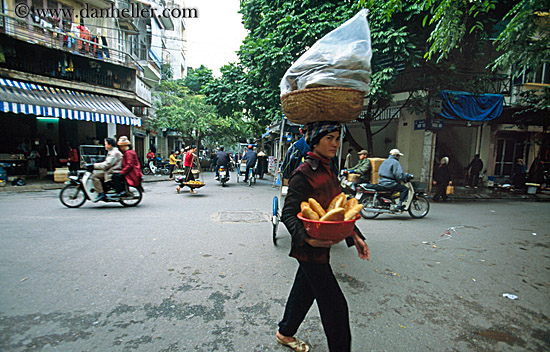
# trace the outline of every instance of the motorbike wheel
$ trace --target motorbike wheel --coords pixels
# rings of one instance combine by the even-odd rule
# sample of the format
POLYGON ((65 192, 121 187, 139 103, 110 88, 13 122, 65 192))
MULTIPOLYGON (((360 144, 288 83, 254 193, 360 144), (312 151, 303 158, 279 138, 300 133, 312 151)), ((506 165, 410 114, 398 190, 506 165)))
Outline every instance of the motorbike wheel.
POLYGON ((170 169, 168 168, 163 168, 161 169, 160 170, 161 174, 164 175, 170 175, 170 169))
POLYGON ((425 196, 421 195, 415 195, 409 207, 408 211, 411 217, 415 218, 416 219, 425 217, 428 214, 430 206, 428 199, 425 196))
POLYGON ((374 196, 363 196, 363 197, 360 202, 365 207, 361 210, 361 214, 363 218, 368 219, 373 219, 377 217, 377 216, 381 214, 377 212, 368 211, 364 208, 372 208, 381 207, 381 205, 379 199, 374 200, 374 196))
POLYGON ((152 173, 151 169, 148 167, 144 167, 142 173, 145 175, 151 175, 152 173))
POLYGON ((143 196, 143 191, 142 193, 141 187, 138 187, 128 186, 128 192, 132 193, 134 195, 130 197, 122 197, 119 201, 123 206, 128 207, 133 207, 138 205, 141 201, 143 196))
POLYGON ((81 206, 85 203, 86 199, 85 195, 82 189, 76 185, 72 184, 64 187, 61 191, 59 197, 60 200, 63 205, 69 208, 77 208, 81 206))

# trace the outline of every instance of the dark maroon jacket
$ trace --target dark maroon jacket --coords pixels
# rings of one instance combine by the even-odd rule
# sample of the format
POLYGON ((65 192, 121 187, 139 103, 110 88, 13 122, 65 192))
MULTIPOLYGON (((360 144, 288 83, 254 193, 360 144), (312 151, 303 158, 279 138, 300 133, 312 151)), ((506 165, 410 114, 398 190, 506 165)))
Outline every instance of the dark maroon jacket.
MULTIPOLYGON (((310 246, 305 240, 308 236, 301 220, 297 218, 297 214, 301 211, 300 206, 301 202, 307 202, 310 197, 316 199, 325 209, 329 206, 332 199, 341 192, 337 178, 335 174, 330 167, 330 160, 322 158, 310 152, 304 163, 299 166, 291 175, 289 181, 289 186, 283 209, 281 218, 290 233, 292 237, 292 243, 290 256, 302 261, 314 263, 328 263, 329 259, 330 248, 318 247, 310 246)), ((354 244, 353 238, 349 237, 345 239, 349 247, 354 244)), ((359 236, 363 237, 356 226, 354 230, 359 236)))
POLYGON ((142 173, 140 168, 140 164, 139 164, 137 155, 135 151, 130 149, 123 153, 123 168, 121 174, 125 176, 126 180, 130 186, 136 187, 140 185, 142 177, 142 173))

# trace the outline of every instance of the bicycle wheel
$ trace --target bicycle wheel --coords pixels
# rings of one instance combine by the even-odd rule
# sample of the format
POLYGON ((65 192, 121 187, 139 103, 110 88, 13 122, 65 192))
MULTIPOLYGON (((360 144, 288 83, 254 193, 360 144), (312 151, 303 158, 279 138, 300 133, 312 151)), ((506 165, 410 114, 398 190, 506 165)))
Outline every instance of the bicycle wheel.
POLYGON ((425 217, 428 214, 430 206, 428 200, 425 196, 421 195, 415 195, 412 201, 408 210, 408 211, 411 216, 412 217, 416 219, 425 217))

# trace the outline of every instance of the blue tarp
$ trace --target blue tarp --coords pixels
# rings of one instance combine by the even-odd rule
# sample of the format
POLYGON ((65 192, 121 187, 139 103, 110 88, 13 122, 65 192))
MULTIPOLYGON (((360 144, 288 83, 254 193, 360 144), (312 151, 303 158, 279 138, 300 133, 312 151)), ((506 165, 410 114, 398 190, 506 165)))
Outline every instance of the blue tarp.
POLYGON ((488 121, 499 117, 503 111, 504 102, 503 95, 499 94, 475 94, 464 92, 463 91, 441 91, 440 94, 442 101, 442 110, 439 115, 444 118, 454 120, 458 119, 470 121, 488 121))

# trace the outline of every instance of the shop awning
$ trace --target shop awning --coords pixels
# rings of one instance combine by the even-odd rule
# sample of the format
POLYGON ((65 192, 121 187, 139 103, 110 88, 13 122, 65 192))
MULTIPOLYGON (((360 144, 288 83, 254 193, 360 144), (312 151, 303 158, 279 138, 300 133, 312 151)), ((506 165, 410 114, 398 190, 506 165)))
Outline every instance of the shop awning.
POLYGON ((44 86, 0 78, 0 112, 8 112, 28 114, 46 117, 54 117, 66 119, 137 126, 141 126, 141 119, 137 117, 117 99, 112 97, 44 86))
POLYGON ((474 94, 466 92, 454 91, 445 90, 440 92, 442 103, 442 109, 440 116, 445 118, 454 120, 458 119, 470 121, 489 121, 494 119, 500 117, 503 111, 504 103, 504 99, 502 94, 474 94))

